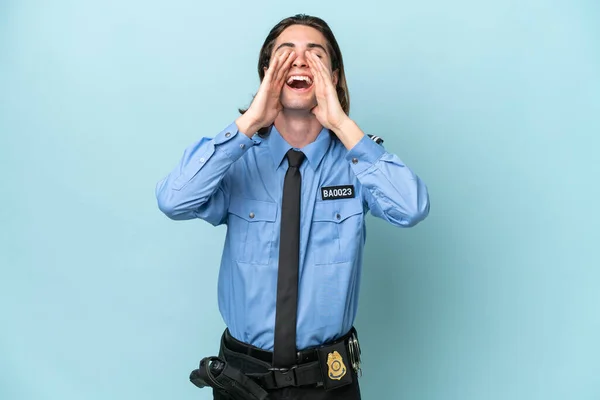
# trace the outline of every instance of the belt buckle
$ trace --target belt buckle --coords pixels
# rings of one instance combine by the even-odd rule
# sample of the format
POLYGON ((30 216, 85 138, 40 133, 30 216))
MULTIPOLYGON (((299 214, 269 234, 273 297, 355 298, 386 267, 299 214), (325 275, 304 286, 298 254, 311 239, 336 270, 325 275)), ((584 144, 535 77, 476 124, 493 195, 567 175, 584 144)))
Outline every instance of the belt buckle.
POLYGON ((295 370, 299 365, 294 365, 294 366, 287 368, 271 367, 267 369, 273 372, 273 376, 278 388, 281 388, 289 386, 297 386, 297 381, 296 377, 295 370))

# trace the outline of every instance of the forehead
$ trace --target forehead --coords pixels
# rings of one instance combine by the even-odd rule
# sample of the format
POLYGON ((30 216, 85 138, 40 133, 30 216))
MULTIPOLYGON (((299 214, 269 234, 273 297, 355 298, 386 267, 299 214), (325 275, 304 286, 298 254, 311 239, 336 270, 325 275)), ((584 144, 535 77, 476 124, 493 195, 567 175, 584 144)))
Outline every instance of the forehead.
POLYGON ((319 44, 326 48, 327 42, 323 34, 316 29, 315 28, 303 25, 293 25, 288 27, 280 34, 275 43, 275 48, 282 43, 292 43, 296 45, 304 45, 311 43, 319 44))

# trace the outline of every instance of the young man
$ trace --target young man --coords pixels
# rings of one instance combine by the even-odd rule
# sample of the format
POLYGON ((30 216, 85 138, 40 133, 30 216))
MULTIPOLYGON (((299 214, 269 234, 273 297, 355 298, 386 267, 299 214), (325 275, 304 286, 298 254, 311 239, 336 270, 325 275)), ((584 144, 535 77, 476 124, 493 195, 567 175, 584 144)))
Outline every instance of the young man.
POLYGON ((366 135, 349 116, 349 99, 341 53, 333 33, 322 19, 304 15, 297 15, 283 20, 271 30, 260 52, 258 69, 261 85, 249 108, 241 116, 213 138, 204 138, 187 149, 177 167, 157 185, 156 193, 160 210, 174 220, 201 218, 214 225, 227 224, 227 232, 220 269, 218 287, 219 307, 227 328, 223 335, 219 357, 205 358, 190 379, 199 386, 213 386, 215 399, 288 399, 359 399, 359 348, 353 323, 356 315, 365 233, 365 215, 367 211, 397 226, 410 227, 424 219, 430 210, 427 187, 398 157, 385 151, 378 136, 366 135))

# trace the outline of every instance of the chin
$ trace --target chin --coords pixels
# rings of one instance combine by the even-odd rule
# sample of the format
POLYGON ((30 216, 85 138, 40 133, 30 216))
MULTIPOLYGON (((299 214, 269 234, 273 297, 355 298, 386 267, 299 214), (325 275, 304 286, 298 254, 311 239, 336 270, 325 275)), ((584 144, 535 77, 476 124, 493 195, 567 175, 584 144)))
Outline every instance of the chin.
POLYGON ((312 84, 310 87, 299 89, 295 89, 285 84, 281 93, 280 100, 284 109, 299 111, 306 111, 308 112, 317 105, 316 98, 312 84))
POLYGON ((311 104, 293 104, 295 103, 289 104, 284 104, 286 103, 282 104, 284 110, 297 111, 303 111, 310 112, 311 109, 315 106, 311 104))
POLYGON ((309 111, 317 105, 316 98, 291 98, 284 96, 281 100, 282 105, 284 109, 291 110, 299 111, 303 110, 305 111, 309 111))

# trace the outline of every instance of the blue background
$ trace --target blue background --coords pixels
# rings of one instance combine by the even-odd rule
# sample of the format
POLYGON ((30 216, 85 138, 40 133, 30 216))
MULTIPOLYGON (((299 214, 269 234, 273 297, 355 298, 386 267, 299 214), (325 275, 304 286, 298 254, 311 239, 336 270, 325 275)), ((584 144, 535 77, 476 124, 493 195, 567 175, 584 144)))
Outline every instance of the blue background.
POLYGON ((248 105, 258 85, 256 66, 259 49, 269 29, 284 17, 300 12, 322 16, 334 30, 343 51, 351 95, 351 115, 365 131, 383 136, 387 149, 396 153, 424 179, 430 190, 432 207, 429 219, 413 229, 401 230, 369 217, 369 231, 358 320, 364 359, 363 395, 364 399, 467 400, 600 399, 600 282, 598 233, 600 98, 600 4, 596 1, 499 0, 326 2, 307 0, 300 6, 285 2, 116 1, 4 1, 0 2, 0 399, 210 399, 209 391, 196 389, 187 379, 201 357, 215 353, 223 327, 215 302, 218 266, 225 230, 198 221, 172 222, 162 215, 155 204, 154 185, 176 164, 185 147, 202 136, 213 136, 237 116, 236 108, 248 105))

